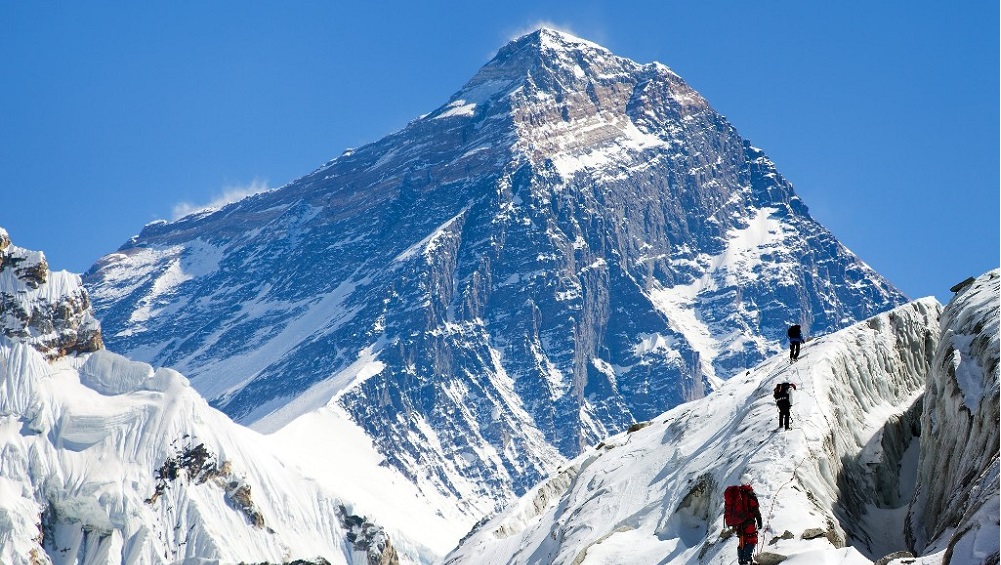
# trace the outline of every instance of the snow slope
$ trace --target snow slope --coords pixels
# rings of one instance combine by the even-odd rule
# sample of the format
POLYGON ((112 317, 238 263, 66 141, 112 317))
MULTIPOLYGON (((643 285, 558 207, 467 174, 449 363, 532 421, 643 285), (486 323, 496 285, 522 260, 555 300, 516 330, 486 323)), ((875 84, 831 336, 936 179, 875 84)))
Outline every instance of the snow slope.
MULTIPOLYGON (((786 355, 773 357, 742 376, 733 377, 706 398, 681 405, 633 431, 616 435, 587 450, 503 513, 482 524, 443 562, 447 564, 658 564, 677 563, 726 564, 735 562, 735 541, 722 534, 722 489, 727 485, 749 480, 759 494, 765 524, 759 552, 759 562, 775 562, 781 555, 789 558, 786 563, 872 563, 865 541, 875 536, 862 519, 867 509, 886 505, 901 488, 900 456, 913 438, 897 433, 893 422, 906 421, 919 401, 937 341, 940 306, 934 299, 923 299, 808 343, 798 364, 790 365, 786 355), (796 383, 792 431, 779 431, 771 389, 783 380, 796 383)), ((901 513, 897 510, 898 530, 895 549, 906 550, 901 513)), ((891 501, 905 508, 907 500, 891 501)))
MULTIPOLYGON (((354 564, 430 562, 448 547, 434 551, 365 519, 350 501, 290 467, 261 434, 233 423, 226 415, 211 407, 178 372, 133 361, 105 350, 69 355, 53 354, 53 347, 33 334, 4 331, 0 338, 0 563, 7 565, 57 563, 118 564, 286 562, 354 564)), ((86 305, 86 295, 77 278, 67 273, 49 273, 40 260, 29 274, 5 259, 30 256, 8 244, 0 258, 0 296, 17 295, 18 302, 0 302, 0 320, 7 320, 11 303, 33 313, 32 324, 53 328, 53 320, 78 318, 99 337, 99 327, 86 308, 66 316, 66 295, 86 305)), ((340 464, 350 466, 359 451, 339 450, 340 464)), ((400 508, 409 508, 413 503, 403 500, 400 508)), ((354 486, 339 485, 348 494, 354 486)))
POLYGON ((225 415, 209 407, 180 374, 165 368, 158 370, 105 351, 77 357, 65 357, 48 364, 32 347, 5 339, 0 344, 0 379, 4 392, 0 405, 0 493, 0 560, 4 563, 171 563, 202 559, 228 563, 324 558, 331 563, 366 563, 366 555, 347 541, 348 528, 342 523, 349 513, 340 500, 288 468, 263 446, 257 433, 233 424, 225 415))

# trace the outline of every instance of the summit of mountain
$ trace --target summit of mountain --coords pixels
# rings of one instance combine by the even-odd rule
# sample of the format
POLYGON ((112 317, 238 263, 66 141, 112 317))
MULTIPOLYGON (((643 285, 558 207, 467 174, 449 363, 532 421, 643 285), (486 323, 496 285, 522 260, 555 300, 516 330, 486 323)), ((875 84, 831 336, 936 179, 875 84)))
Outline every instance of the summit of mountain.
POLYGON ((444 497, 471 520, 491 512, 603 437, 703 394, 783 348, 786 324, 799 322, 809 336, 827 334, 905 302, 904 296, 821 227, 773 164, 678 76, 660 63, 639 64, 562 32, 542 29, 509 43, 446 103, 385 138, 349 151, 283 187, 213 210, 147 226, 115 253, 101 259, 85 276, 109 349, 187 374, 195 388, 237 421, 271 433, 317 411, 342 410, 384 457, 432 498, 444 497))

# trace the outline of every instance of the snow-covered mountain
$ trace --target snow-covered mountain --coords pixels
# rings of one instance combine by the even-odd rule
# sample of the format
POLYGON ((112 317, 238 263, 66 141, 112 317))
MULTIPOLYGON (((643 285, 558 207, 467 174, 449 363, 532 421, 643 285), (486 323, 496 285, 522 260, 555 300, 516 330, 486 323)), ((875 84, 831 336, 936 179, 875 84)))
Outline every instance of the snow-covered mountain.
MULTIPOLYGON (((380 485, 398 515, 411 521, 408 527, 385 528, 369 519, 376 492, 365 493, 365 483, 329 484, 305 477, 279 456, 270 439, 235 423, 207 403, 178 372, 133 361, 99 348, 100 329, 86 305, 88 296, 76 274, 48 271, 42 254, 13 246, 0 228, 0 457, 0 564, 54 564, 279 563, 369 565, 431 562, 450 546, 427 547, 441 521, 431 509, 415 505, 416 490, 402 478, 395 479, 410 491, 394 488, 391 476, 380 485), (31 312, 31 323, 21 324, 20 312, 31 312), (79 347, 70 346, 72 334, 78 336, 79 347)), ((371 470, 379 469, 372 446, 351 449, 342 443, 338 463, 371 470)))
POLYGON ((758 563, 867 565, 889 555, 879 563, 975 565, 998 562, 999 540, 998 428, 999 272, 994 270, 949 302, 939 326, 940 305, 932 299, 919 300, 807 344, 798 364, 778 356, 729 381, 705 399, 686 404, 598 444, 570 462, 503 513, 483 523, 443 562, 447 565, 472 564, 734 564, 737 545, 723 525, 722 490, 745 480, 756 488, 765 522, 756 559, 758 563), (780 382, 795 383, 792 431, 777 430, 776 411, 771 391, 780 382), (910 550, 923 557, 903 559, 910 550))
POLYGON ((756 149, 681 78, 660 63, 638 64, 576 37, 544 28, 507 44, 449 102, 380 141, 349 151, 288 186, 173 222, 152 223, 121 249, 98 262, 85 277, 110 350, 186 373, 197 390, 236 421, 270 433, 304 417, 317 424, 336 411, 347 428, 363 430, 390 466, 407 476, 428 499, 471 522, 495 510, 604 437, 696 397, 781 349, 787 323, 798 322, 812 335, 826 334, 904 302, 904 297, 811 218, 805 205, 760 149, 756 149))

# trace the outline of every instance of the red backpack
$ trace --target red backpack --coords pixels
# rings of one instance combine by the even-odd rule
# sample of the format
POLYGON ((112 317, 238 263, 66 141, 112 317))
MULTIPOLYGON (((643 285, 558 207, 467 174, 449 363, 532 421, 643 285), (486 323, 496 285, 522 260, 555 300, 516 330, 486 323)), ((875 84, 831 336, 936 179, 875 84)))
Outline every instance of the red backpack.
POLYGON ((737 527, 754 520, 754 510, 758 505, 756 497, 752 488, 750 485, 733 485, 727 487, 724 492, 724 521, 726 526, 733 527, 737 527))

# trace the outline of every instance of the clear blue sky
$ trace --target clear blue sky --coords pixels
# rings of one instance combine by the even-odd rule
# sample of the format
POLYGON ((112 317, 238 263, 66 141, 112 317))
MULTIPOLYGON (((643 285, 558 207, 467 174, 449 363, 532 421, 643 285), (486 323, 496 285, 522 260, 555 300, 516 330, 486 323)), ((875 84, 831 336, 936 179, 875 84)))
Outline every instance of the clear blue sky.
POLYGON ((229 192, 252 186, 276 187, 311 171, 345 149, 377 140, 443 103, 507 41, 544 23, 589 39, 638 62, 662 61, 683 77, 755 145, 765 150, 807 203, 815 217, 864 260, 912 298, 934 295, 946 301, 951 284, 999 266, 999 6, 997 2, 868 1, 824 2, 793 0, 703 2, 662 0, 620 2, 511 0, 500 2, 0 2, 0 222, 18 246, 45 251, 52 268, 81 272, 157 218, 172 219, 178 206, 206 204, 229 192))

